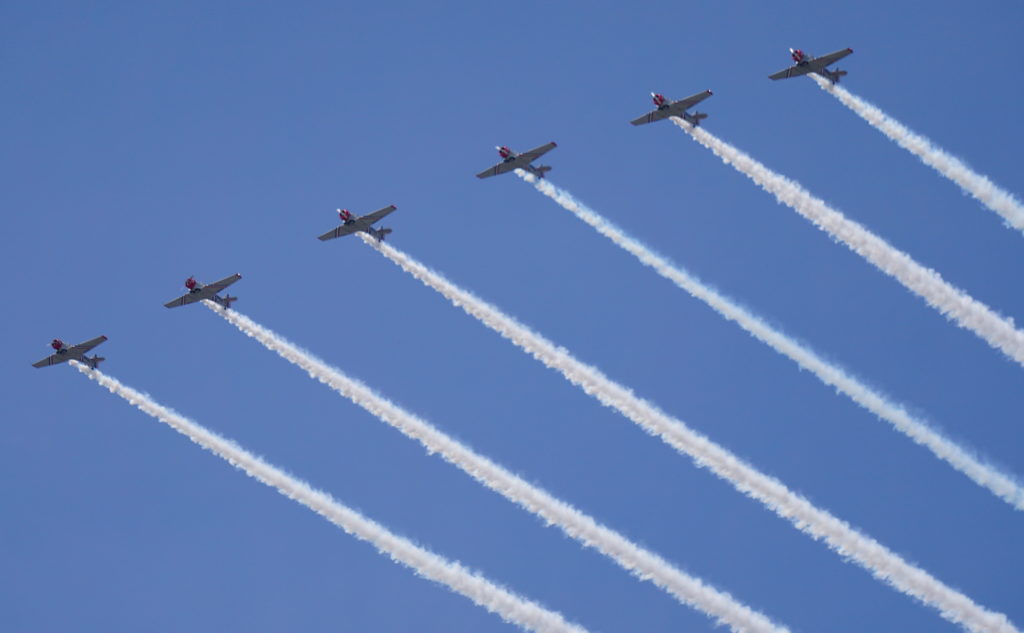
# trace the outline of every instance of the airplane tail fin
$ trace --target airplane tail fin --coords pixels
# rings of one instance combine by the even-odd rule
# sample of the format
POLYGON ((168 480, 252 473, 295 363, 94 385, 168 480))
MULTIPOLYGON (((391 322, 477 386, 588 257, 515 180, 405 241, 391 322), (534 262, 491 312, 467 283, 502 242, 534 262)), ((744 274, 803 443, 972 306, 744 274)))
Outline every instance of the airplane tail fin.
POLYGON ((847 75, 848 73, 847 71, 839 70, 838 68, 835 70, 830 72, 830 77, 833 83, 839 83, 841 77, 847 75))
POLYGON ((389 228, 382 227, 372 232, 373 236, 379 241, 384 241, 385 237, 389 234, 393 232, 393 229, 389 228))
POLYGON ((689 123, 694 126, 699 126, 701 120, 705 119, 709 116, 706 113, 696 112, 691 113, 687 112, 683 112, 682 118, 689 123))
POLYGON ((551 171, 552 167, 548 166, 538 166, 540 167, 535 167, 533 171, 535 175, 536 175, 540 178, 544 178, 544 174, 551 171))
POLYGON ((226 309, 230 309, 233 302, 237 301, 238 297, 234 297, 228 295, 223 298, 219 303, 226 309))
POLYGON ((85 359, 88 366, 93 369, 97 369, 100 362, 106 361, 106 357, 93 356, 93 357, 85 359))

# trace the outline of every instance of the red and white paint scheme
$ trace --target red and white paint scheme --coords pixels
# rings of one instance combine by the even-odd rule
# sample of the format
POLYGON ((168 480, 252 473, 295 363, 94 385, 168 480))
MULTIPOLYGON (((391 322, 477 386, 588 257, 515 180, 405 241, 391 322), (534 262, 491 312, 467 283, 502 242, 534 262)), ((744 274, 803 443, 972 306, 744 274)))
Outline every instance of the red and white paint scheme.
POLYGON ((839 69, 829 70, 827 67, 853 53, 851 47, 816 57, 801 49, 789 48, 790 55, 794 65, 769 75, 769 79, 776 80, 811 74, 816 74, 828 79, 833 83, 838 83, 841 77, 848 73, 839 69))
POLYGON ((54 338, 50 344, 54 353, 32 364, 37 368, 55 365, 71 361, 76 361, 84 364, 92 369, 96 369, 100 362, 104 361, 104 357, 85 355, 88 351, 107 340, 107 336, 101 336, 69 347, 60 338, 54 338))
POLYGON ((343 224, 317 237, 320 241, 324 241, 359 232, 365 232, 381 241, 392 230, 383 228, 378 229, 372 228, 374 224, 398 208, 393 204, 365 215, 357 216, 346 209, 338 209, 339 216, 343 224))
POLYGON ((199 283, 193 275, 189 277, 183 282, 188 292, 184 295, 165 304, 169 308, 176 307, 205 300, 210 300, 219 304, 224 308, 231 308, 231 303, 238 298, 229 296, 221 297, 217 294, 241 278, 241 274, 236 274, 224 279, 208 284, 199 283))
POLYGON ((694 126, 699 125, 700 120, 708 116, 703 113, 688 113, 688 109, 712 95, 711 90, 706 90, 680 100, 673 101, 667 98, 664 94, 652 92, 650 94, 656 109, 641 116, 631 121, 631 125, 642 125, 673 117, 682 118, 694 126))
POLYGON ((477 174, 477 178, 485 178, 519 169, 527 171, 541 179, 544 173, 550 170, 549 166, 534 167, 531 163, 557 146, 555 142, 551 142, 524 152, 513 151, 509 146, 496 146, 495 148, 503 161, 477 174))

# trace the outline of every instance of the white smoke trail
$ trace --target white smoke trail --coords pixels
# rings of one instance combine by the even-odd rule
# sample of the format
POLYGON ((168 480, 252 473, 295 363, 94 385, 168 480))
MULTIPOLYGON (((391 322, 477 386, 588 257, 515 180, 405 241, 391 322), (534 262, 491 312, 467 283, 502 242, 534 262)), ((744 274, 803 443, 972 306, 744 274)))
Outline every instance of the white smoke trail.
POLYGON ((430 453, 437 453, 487 487, 560 528, 568 535, 608 556, 639 579, 649 580, 681 601, 715 618, 735 631, 783 633, 788 630, 722 592, 683 572, 652 552, 642 549, 620 534, 602 525, 591 517, 524 480, 442 432, 434 426, 397 406, 362 383, 349 377, 270 330, 234 310, 226 310, 207 300, 206 305, 246 334, 305 371, 313 378, 321 382, 412 439, 419 441, 430 453))
POLYGON ((686 292, 710 306, 726 319, 734 322, 753 336, 815 375, 823 382, 846 395, 859 405, 892 424, 894 428, 930 450, 937 456, 1019 510, 1024 510, 1024 488, 1014 478, 983 462, 963 448, 913 416, 903 407, 892 402, 839 367, 824 360, 813 351, 765 323, 762 319, 702 282, 696 277, 638 241, 560 188, 521 170, 516 170, 517 174, 547 196, 686 292))
POLYGON ((70 361, 79 371, 136 407, 167 425, 256 479, 316 512, 351 535, 368 542, 395 561, 410 567, 420 575, 445 585, 505 620, 527 630, 542 633, 586 633, 586 629, 566 621, 562 615, 516 595, 482 576, 420 547, 340 503, 327 494, 267 463, 239 446, 156 402, 148 396, 124 385, 115 379, 75 361, 70 361))
POLYGON ((987 306, 946 282, 936 271, 923 267, 906 254, 830 207, 822 200, 813 196, 795 182, 769 169, 748 155, 699 127, 695 127, 676 117, 672 117, 673 122, 689 134, 699 143, 709 149, 725 163, 731 165, 774 196, 780 202, 789 206, 834 238, 842 242, 887 274, 893 276, 908 289, 925 299, 928 304, 959 325, 974 332, 995 348, 1002 351, 1019 363, 1024 364, 1024 332, 1016 330, 1012 320, 998 315, 987 306))
POLYGON ((568 350, 557 346, 496 308, 457 286, 426 266, 387 244, 365 237, 365 241, 401 268, 498 333, 606 405, 615 409, 680 452, 692 457, 698 466, 707 468, 743 493, 760 502, 813 538, 822 540, 843 557, 857 562, 879 579, 937 609, 943 617, 972 631, 995 633, 1019 632, 1004 614, 989 611, 878 543, 789 489, 781 482, 758 471, 733 454, 608 378, 598 370, 575 359, 568 350))
POLYGON ((822 77, 812 74, 811 76, 823 90, 829 93, 898 145, 915 155, 923 162, 960 186, 964 191, 1001 216, 1008 225, 1024 231, 1024 206, 1013 195, 999 187, 988 178, 974 171, 959 159, 934 146, 930 140, 913 132, 884 113, 877 107, 854 95, 838 84, 834 84, 822 77))

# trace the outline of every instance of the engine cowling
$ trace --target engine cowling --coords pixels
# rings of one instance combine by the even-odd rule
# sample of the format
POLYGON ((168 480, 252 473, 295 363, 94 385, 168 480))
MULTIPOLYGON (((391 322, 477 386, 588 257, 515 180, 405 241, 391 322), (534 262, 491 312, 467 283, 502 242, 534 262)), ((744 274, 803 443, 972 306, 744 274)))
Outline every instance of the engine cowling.
POLYGON ((56 338, 51 342, 51 347, 57 351, 61 351, 64 347, 64 343, 60 339, 56 338))
POLYGON ((512 151, 509 147, 505 146, 501 146, 497 148, 500 156, 504 159, 509 159, 512 155, 512 151))
POLYGON ((667 101, 663 94, 656 93, 652 93, 652 100, 654 104, 659 108, 666 105, 667 101))
POLYGON ((194 277, 190 277, 185 280, 184 284, 186 288, 190 291, 195 290, 198 284, 194 277))

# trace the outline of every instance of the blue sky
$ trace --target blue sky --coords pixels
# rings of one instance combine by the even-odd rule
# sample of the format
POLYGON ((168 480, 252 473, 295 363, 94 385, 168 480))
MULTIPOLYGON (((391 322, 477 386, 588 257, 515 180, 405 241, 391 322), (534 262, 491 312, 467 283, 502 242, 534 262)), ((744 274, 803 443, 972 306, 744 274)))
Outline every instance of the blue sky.
POLYGON ((493 494, 242 335, 205 309, 164 310, 189 274, 210 281, 240 271, 237 308, 508 467, 796 631, 958 630, 931 610, 880 584, 565 382, 352 238, 321 244, 314 237, 335 225, 338 206, 362 213, 394 202, 392 243, 498 306, 981 603, 1023 624, 1024 546, 1020 538, 1023 516, 647 269, 512 175, 479 182, 472 174, 497 161, 496 143, 524 149, 555 139, 550 179, 637 237, 1012 472, 1024 473, 1021 370, 740 176, 668 123, 633 129, 627 122, 647 109, 652 89, 677 98, 710 88, 706 128, 793 179, 1005 315, 1024 319, 1022 236, 807 81, 769 82, 793 45, 818 54, 852 46, 844 85, 1020 196, 1024 189, 1019 170, 1021 78, 1016 49, 1024 8, 1012 3, 857 3, 784 7, 762 3, 444 3, 39 3, 0 6, 0 48, 8 97, 0 108, 5 226, 1 256, 8 279, 0 472, 3 620, 10 631, 204 630, 303 631, 514 630, 468 601, 397 566, 312 513, 246 477, 65 367, 33 370, 54 335, 73 342, 106 333, 104 370, 430 548, 457 559, 597 632, 712 630, 712 622, 493 494))

